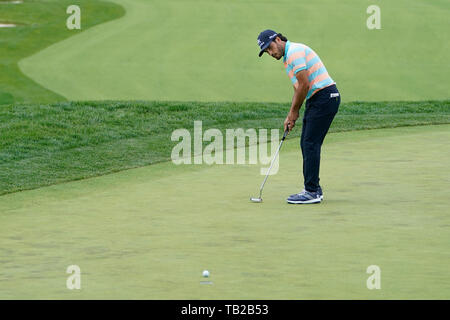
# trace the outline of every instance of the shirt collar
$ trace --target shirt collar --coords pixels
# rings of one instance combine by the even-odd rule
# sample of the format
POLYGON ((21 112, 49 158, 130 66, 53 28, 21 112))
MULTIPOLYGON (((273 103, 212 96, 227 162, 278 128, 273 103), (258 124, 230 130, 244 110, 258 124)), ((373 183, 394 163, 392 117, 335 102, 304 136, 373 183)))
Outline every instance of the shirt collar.
POLYGON ((289 49, 290 43, 290 41, 288 40, 285 45, 285 50, 283 58, 283 62, 286 62, 287 53, 289 49))

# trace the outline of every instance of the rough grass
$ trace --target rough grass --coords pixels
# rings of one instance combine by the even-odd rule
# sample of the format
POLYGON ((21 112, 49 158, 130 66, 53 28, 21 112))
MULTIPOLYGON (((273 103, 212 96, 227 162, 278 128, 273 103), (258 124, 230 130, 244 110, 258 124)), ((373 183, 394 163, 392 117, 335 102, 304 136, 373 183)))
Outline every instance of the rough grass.
MULTIPOLYGON (((177 142, 171 142, 171 134, 175 129, 186 128, 193 134, 193 125, 195 120, 202 120, 203 132, 209 128, 218 128, 224 135, 227 128, 245 128, 265 129, 277 128, 281 130, 289 105, 273 103, 233 103, 160 102, 132 101, 128 102, 104 101, 100 102, 69 102, 54 104, 30 104, 8 105, 0 108, 0 194, 9 193, 74 180, 86 178, 169 160, 172 149, 177 142)), ((356 102, 343 104, 330 130, 332 132, 355 130, 450 123, 450 100, 442 101, 407 102, 356 102)), ((301 127, 301 120, 289 137, 298 137, 301 127)))

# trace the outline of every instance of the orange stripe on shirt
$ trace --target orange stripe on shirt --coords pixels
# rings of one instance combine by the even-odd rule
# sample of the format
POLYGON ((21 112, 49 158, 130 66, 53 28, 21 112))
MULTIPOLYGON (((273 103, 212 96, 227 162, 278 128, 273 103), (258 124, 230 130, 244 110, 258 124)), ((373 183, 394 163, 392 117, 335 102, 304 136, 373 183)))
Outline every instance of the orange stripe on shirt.
POLYGON ((311 87, 316 83, 324 80, 328 78, 329 78, 329 76, 328 72, 326 72, 318 76, 310 83, 311 87))
POLYGON ((294 73, 291 69, 291 71, 289 71, 288 76, 290 78, 294 77, 294 73))
POLYGON ((320 61, 318 62, 308 69, 308 76, 310 75, 321 68, 322 67, 324 66, 322 62, 320 61))
POLYGON ((316 56, 316 53, 313 51, 311 51, 308 55, 307 57, 306 55, 306 62, 308 62, 316 56))
POLYGON ((295 60, 299 58, 301 58, 305 57, 305 51, 301 50, 303 51, 299 51, 292 53, 287 62, 289 64, 290 64, 295 60))

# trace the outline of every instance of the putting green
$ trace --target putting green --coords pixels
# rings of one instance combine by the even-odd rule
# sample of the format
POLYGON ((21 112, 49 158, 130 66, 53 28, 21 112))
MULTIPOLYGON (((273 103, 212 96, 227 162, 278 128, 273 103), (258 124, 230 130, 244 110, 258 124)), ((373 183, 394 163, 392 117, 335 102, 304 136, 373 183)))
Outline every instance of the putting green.
POLYGON ((359 0, 285 1, 181 0, 112 0, 125 8, 127 14, 122 18, 91 28, 20 61, 20 69, 28 76, 43 86, 71 100, 101 100, 106 99, 129 100, 145 99, 152 100, 201 101, 263 101, 286 102, 291 100, 292 87, 281 62, 266 56, 259 60, 256 37, 263 29, 272 28, 284 34, 292 41, 306 43, 318 52, 341 91, 345 101, 372 101, 440 99, 449 98, 448 92, 450 67, 448 63, 450 49, 449 28, 450 1, 444 0, 407 0, 387 1, 359 0), (366 24, 368 7, 375 4, 381 8, 381 30, 369 30, 366 24))
POLYGON ((117 299, 322 299, 326 298, 353 299, 450 299, 450 289, 448 245, 450 241, 449 190, 450 125, 438 125, 329 134, 323 147, 322 180, 326 201, 317 205, 289 205, 285 203, 286 196, 300 189, 300 157, 297 139, 287 140, 282 149, 278 174, 270 177, 263 194, 264 203, 259 204, 249 203, 249 196, 257 196, 262 177, 257 165, 175 165, 169 162, 90 179, 7 195, 0 197, 0 298, 63 299, 94 298, 117 299), (66 285, 66 267, 77 264, 81 269, 81 290, 67 290, 66 285), (367 269, 371 264, 381 267, 381 290, 367 290, 367 269), (200 284, 203 269, 210 270, 212 284, 200 284))

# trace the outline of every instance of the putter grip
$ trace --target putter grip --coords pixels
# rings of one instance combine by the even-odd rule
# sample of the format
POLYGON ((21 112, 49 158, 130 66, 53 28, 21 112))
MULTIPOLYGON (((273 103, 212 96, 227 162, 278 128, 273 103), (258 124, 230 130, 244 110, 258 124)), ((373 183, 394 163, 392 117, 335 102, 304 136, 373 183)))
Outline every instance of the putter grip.
POLYGON ((282 136, 282 141, 284 141, 289 132, 289 125, 284 133, 283 138, 282 136))

